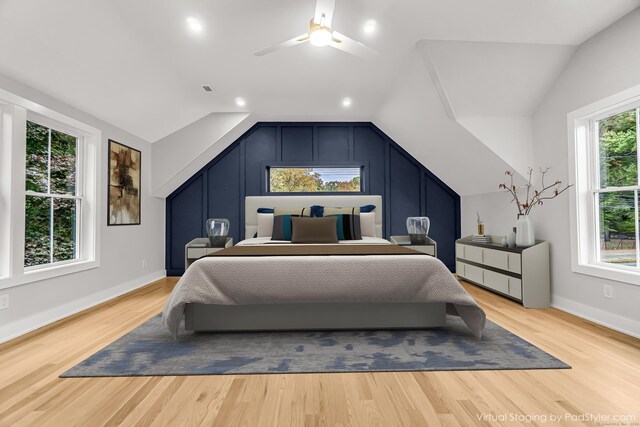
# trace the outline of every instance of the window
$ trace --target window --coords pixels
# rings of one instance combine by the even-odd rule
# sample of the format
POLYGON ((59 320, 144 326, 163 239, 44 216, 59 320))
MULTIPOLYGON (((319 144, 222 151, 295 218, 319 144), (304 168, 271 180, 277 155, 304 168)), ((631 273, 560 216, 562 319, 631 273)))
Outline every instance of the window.
POLYGON ((362 192, 361 181, 362 167, 282 167, 268 167, 269 183, 269 191, 279 193, 302 192, 362 192))
POLYGON ((81 208, 81 198, 79 197, 77 177, 77 161, 78 137, 52 129, 31 121, 26 122, 26 185, 25 208, 25 243, 24 266, 29 267, 77 259, 77 217, 81 208))
POLYGON ((100 202, 100 158, 102 139, 99 130, 57 112, 0 89, 0 289, 99 267, 100 202))
POLYGON ((593 191, 599 219, 596 224, 599 243, 595 260, 606 263, 637 267, 640 254, 637 243, 638 229, 638 191, 640 182, 638 172, 638 107, 624 112, 596 120, 594 124, 594 145, 597 145, 598 155, 598 184, 593 191))
POLYGON ((640 182, 638 148, 640 141, 640 86, 598 102, 568 115, 570 130, 570 170, 575 178, 575 190, 571 197, 571 223, 572 269, 577 272, 640 285, 640 249, 638 245, 640 229, 640 182))

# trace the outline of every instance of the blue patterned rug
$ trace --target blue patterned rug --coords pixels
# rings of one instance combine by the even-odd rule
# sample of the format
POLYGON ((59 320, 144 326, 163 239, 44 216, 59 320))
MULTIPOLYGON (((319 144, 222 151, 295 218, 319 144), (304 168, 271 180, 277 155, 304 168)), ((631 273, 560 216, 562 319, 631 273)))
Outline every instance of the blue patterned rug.
POLYGON ((182 334, 176 342, 164 328, 158 315, 64 373, 61 377, 161 376, 188 375, 344 372, 487 370, 541 369, 562 369, 571 367, 492 322, 488 321, 481 341, 476 340, 459 318, 449 316, 447 328, 420 330, 259 332, 182 334))

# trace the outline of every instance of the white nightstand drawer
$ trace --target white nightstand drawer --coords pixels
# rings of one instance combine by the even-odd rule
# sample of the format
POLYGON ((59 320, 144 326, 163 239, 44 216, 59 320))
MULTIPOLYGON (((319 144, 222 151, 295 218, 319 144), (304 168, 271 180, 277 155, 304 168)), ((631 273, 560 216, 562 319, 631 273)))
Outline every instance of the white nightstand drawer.
POLYGON ((504 270, 508 270, 508 252, 489 249, 483 249, 483 263, 490 266, 504 270))
POLYGON ((479 284, 483 284, 483 269, 469 264, 465 264, 464 269, 465 275, 464 277, 470 280, 479 284))
POLYGON ((188 248, 187 253, 187 258, 196 259, 194 258, 199 258, 207 254, 206 253, 207 248, 188 248))
POLYGON ((484 285, 490 288, 503 293, 508 294, 509 292, 509 277, 505 275, 488 270, 484 270, 484 285))
POLYGON ((429 255, 434 256, 435 256, 435 250, 434 246, 426 245, 420 245, 418 246, 406 246, 409 248, 429 255))
POLYGON ((522 299, 522 283, 521 279, 518 279, 513 277, 509 277, 509 295, 520 300, 522 299))
POLYGON ((483 263, 483 249, 480 247, 470 246, 466 246, 464 250, 464 259, 475 262, 479 263, 483 263))
POLYGON ((515 273, 520 274, 521 272, 521 255, 516 253, 509 253, 508 256, 508 270, 515 273))

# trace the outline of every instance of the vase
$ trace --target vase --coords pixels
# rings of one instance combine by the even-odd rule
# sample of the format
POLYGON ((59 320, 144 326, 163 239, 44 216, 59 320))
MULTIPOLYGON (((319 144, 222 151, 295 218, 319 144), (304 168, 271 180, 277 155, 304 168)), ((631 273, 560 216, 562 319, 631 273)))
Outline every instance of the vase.
POLYGON ((477 234, 481 236, 484 236, 485 233, 484 228, 484 224, 482 223, 478 223, 477 226, 477 234))
POLYGON ((506 236, 503 236, 501 240, 501 246, 504 247, 508 247, 508 241, 506 236))
POLYGON ((529 216, 530 215, 520 215, 517 221, 516 226, 516 245, 524 247, 531 246, 535 244, 535 238, 534 234, 533 225, 529 216))
POLYGON ((510 247, 515 247, 516 245, 516 227, 513 227, 513 229, 507 233, 506 237, 507 241, 507 246, 510 247))
POLYGON ((430 221, 428 217, 408 217, 406 221, 407 232, 408 232, 410 238, 411 244, 416 245, 425 245, 430 226, 430 221))
POLYGON ((229 220, 224 218, 214 218, 212 219, 208 219, 206 223, 206 229, 210 244, 211 247, 224 247, 226 243, 229 231, 229 220))

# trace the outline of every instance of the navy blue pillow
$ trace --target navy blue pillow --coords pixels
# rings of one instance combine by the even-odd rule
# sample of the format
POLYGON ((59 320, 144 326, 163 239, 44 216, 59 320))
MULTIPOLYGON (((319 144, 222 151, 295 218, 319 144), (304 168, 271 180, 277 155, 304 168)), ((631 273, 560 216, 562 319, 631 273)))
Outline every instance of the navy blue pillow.
POLYGON ((310 207, 310 213, 311 217, 323 217, 324 213, 324 206, 316 205, 314 205, 310 207))
POLYGON ((374 205, 365 205, 360 207, 360 212, 363 213, 369 213, 375 210, 376 206, 374 205))
POLYGON ((258 208, 257 211, 257 213, 261 213, 266 214, 270 213, 272 214, 274 213, 274 209, 272 208, 258 208))

